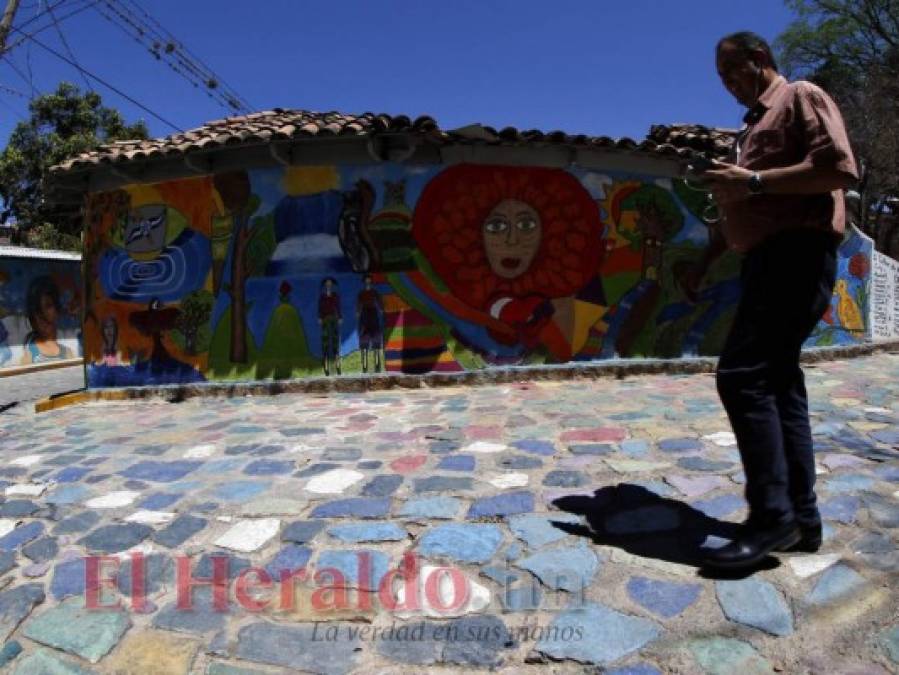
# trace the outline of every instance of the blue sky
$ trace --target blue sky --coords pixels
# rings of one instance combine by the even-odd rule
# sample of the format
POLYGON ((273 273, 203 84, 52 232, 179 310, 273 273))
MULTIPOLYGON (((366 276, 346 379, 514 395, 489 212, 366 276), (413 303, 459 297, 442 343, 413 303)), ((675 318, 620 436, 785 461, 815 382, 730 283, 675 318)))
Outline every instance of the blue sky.
MULTIPOLYGON (((141 5, 258 110, 281 107, 433 116, 446 129, 477 122, 491 125, 642 138, 653 123, 691 122, 730 127, 738 126, 741 110, 720 85, 714 69, 713 50, 717 37, 734 30, 751 29, 772 40, 792 18, 781 0, 679 0, 575 1, 535 2, 528 0, 403 0, 319 2, 300 0, 138 0, 141 5)), ((225 116, 228 112, 184 81, 91 8, 60 23, 65 36, 79 62, 185 130, 225 116)), ((52 90, 61 79, 85 86, 77 71, 34 46, 20 45, 9 56, 27 77, 29 65, 36 91, 52 90)), ((20 115, 26 115, 28 99, 5 90, 3 86, 28 95, 31 85, 6 62, 0 62, 0 134, 4 142, 20 115)), ((129 120, 145 117, 154 136, 169 134, 171 129, 95 83, 107 103, 119 108, 129 120)), ((43 7, 46 0, 23 0, 16 24, 21 25, 43 7)), ((65 54, 59 34, 52 27, 37 37, 65 54)), ((68 0, 54 12, 62 17, 85 0, 68 0)), ((36 19, 26 30, 46 23, 36 19)))

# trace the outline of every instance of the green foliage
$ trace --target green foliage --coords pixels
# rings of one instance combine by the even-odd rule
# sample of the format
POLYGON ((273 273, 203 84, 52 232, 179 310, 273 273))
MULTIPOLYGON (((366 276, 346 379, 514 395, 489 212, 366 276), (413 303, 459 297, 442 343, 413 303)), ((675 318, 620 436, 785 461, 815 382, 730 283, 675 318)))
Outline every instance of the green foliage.
POLYGON ((68 234, 60 231, 48 223, 42 222, 29 229, 25 234, 25 244, 32 248, 55 250, 62 250, 77 251, 81 250, 81 241, 80 237, 72 234, 68 234))
POLYGON ((29 230, 46 224, 63 234, 77 237, 81 230, 81 216, 79 207, 49 203, 45 198, 45 181, 50 167, 78 154, 92 150, 103 144, 118 140, 148 138, 147 126, 141 121, 128 126, 117 110, 103 106, 100 96, 94 92, 83 93, 74 85, 62 82, 55 92, 36 97, 30 104, 30 118, 15 127, 0 157, 0 194, 5 204, 0 220, 4 221, 13 215, 22 229, 29 230))
POLYGON ((248 276, 263 276, 267 265, 277 246, 277 242, 275 233, 274 212, 263 216, 252 218, 252 232, 247 251, 247 268, 248 276))

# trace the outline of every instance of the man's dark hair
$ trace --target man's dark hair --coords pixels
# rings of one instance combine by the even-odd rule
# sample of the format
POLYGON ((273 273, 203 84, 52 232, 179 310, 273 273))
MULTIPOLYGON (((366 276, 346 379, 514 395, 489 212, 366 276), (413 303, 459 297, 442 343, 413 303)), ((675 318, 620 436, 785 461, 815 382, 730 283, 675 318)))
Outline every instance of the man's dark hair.
POLYGON ((756 33, 749 31, 740 31, 722 37, 718 42, 716 48, 716 52, 725 43, 735 46, 738 50, 748 58, 751 56, 751 52, 758 50, 762 51, 765 55, 770 66, 776 71, 779 71, 772 51, 766 40, 756 33))

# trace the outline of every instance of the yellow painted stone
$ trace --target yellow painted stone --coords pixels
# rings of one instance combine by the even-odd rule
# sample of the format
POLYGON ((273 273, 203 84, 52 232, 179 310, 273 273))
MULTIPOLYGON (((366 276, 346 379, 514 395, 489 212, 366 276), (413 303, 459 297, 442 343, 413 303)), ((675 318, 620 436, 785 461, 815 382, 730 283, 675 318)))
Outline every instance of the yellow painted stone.
POLYGON ((880 430, 888 427, 890 425, 876 422, 858 420, 848 422, 850 426, 859 431, 864 431, 862 432, 880 430))
POLYGON ((188 673, 199 647, 199 642, 163 631, 145 630, 140 632, 132 631, 123 640, 113 654, 102 662, 104 672, 114 673, 118 675, 142 675, 146 673, 188 673))
POLYGON ((272 593, 270 603, 259 615, 280 621, 293 622, 312 622, 340 620, 345 621, 361 621, 370 622, 381 608, 377 593, 372 593, 351 589, 346 589, 346 605, 339 608, 330 607, 336 602, 334 592, 323 593, 321 587, 308 587, 297 583, 294 587, 295 591, 293 608, 283 605, 279 593, 272 593), (313 605, 314 595, 318 591, 317 603, 313 605))
POLYGON ((846 407, 856 406, 860 406, 864 403, 860 399, 852 398, 838 398, 832 398, 831 401, 834 405, 846 407))

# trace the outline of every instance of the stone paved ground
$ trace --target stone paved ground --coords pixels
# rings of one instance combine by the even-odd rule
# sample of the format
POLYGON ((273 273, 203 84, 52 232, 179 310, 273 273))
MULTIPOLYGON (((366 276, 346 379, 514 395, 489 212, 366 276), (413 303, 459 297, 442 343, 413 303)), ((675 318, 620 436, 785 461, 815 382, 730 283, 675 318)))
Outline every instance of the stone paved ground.
POLYGON ((0 464, 5 495, 0 506, 0 663, 17 674, 109 672, 230 674, 291 671, 416 673, 497 670, 504 672, 727 673, 887 673, 899 669, 899 396, 899 355, 883 354, 808 368, 827 542, 819 555, 781 555, 751 575, 715 579, 695 568, 698 547, 720 544, 744 515, 738 457, 708 374, 321 396, 311 395, 89 405, 34 416, 20 405, 0 417, 0 464), (192 611, 177 608, 179 559, 195 577, 228 576, 225 612, 216 611, 209 587, 195 589, 192 611), (111 556, 98 572, 118 582, 100 590, 103 604, 121 600, 121 609, 85 609, 86 573, 98 555, 111 556), (307 577, 265 591, 250 566, 275 575, 306 567, 307 577), (144 587, 145 601, 129 593, 144 587))
POLYGON ((38 399, 83 388, 84 384, 84 371, 82 365, 70 367, 42 370, 20 375, 0 377, 0 411, 14 407, 23 406, 38 399))

